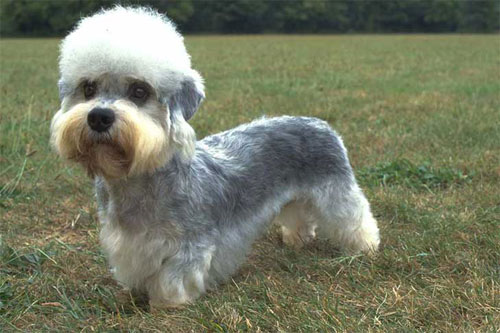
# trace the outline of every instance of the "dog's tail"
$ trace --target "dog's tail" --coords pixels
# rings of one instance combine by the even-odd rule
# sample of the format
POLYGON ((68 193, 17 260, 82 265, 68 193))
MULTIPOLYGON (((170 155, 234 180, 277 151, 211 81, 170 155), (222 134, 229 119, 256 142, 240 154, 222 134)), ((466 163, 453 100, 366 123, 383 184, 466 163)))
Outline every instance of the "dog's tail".
POLYGON ((318 236, 326 238, 330 240, 342 250, 352 254, 362 252, 372 254, 377 250, 380 242, 379 231, 376 221, 372 214, 369 203, 360 188, 355 182, 344 186, 339 186, 339 181, 324 185, 314 191, 312 203, 314 207, 313 212, 317 217, 317 227, 318 236))

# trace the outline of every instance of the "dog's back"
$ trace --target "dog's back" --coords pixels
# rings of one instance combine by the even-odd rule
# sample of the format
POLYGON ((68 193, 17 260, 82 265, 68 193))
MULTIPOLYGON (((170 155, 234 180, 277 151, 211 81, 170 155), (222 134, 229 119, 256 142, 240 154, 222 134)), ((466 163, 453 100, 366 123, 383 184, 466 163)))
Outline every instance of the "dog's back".
POLYGON ((246 176, 263 181, 269 179, 267 184, 277 185, 276 182, 281 182, 283 186, 310 184, 322 181, 324 176, 337 174, 349 177, 352 173, 345 148, 340 137, 334 132, 326 122, 316 118, 283 116, 269 119, 264 118, 206 138, 200 142, 200 148, 207 147, 214 157, 222 162, 240 166, 240 176, 246 176))

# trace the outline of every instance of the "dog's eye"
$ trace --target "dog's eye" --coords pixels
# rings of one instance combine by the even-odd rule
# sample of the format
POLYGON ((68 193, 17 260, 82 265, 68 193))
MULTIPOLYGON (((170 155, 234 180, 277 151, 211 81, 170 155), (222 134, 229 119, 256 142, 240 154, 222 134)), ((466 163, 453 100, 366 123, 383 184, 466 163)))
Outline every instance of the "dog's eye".
POLYGON ((148 95, 148 93, 146 89, 142 87, 138 86, 132 89, 132 97, 136 98, 137 99, 145 99, 148 95))
POLYGON ((87 99, 92 97, 95 95, 97 88, 96 89, 96 84, 92 82, 86 82, 83 87, 84 95, 87 99))

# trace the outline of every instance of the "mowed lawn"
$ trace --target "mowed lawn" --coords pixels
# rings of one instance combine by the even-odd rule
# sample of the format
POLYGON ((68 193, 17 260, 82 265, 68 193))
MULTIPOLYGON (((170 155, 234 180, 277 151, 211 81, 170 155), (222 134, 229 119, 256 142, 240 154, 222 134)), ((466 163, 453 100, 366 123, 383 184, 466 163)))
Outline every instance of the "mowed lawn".
POLYGON ((0 331, 81 331, 236 332, 338 332, 399 331, 496 332, 500 326, 500 36, 496 35, 439 35, 347 36, 198 36, 185 39, 194 65, 206 79, 207 99, 191 122, 200 138, 262 116, 305 115, 326 119, 343 137, 359 181, 371 203, 381 229, 382 244, 377 257, 343 256, 332 245, 320 240, 297 253, 283 245, 275 228, 254 245, 251 255, 231 281, 184 308, 154 314, 130 301, 113 279, 98 243, 99 227, 91 182, 78 167, 61 161, 49 147, 49 123, 58 106, 57 83, 58 39, 1 40, 0 173, 0 331))

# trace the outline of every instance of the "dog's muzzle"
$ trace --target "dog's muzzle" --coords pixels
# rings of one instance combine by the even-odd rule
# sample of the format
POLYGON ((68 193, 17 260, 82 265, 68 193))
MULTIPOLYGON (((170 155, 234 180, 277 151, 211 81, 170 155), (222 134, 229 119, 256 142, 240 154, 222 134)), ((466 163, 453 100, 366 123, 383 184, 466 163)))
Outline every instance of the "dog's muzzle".
POLYGON ((89 113, 87 118, 87 122, 91 129, 97 132, 103 132, 108 130, 112 125, 115 120, 115 115, 113 110, 105 108, 93 108, 89 113))

